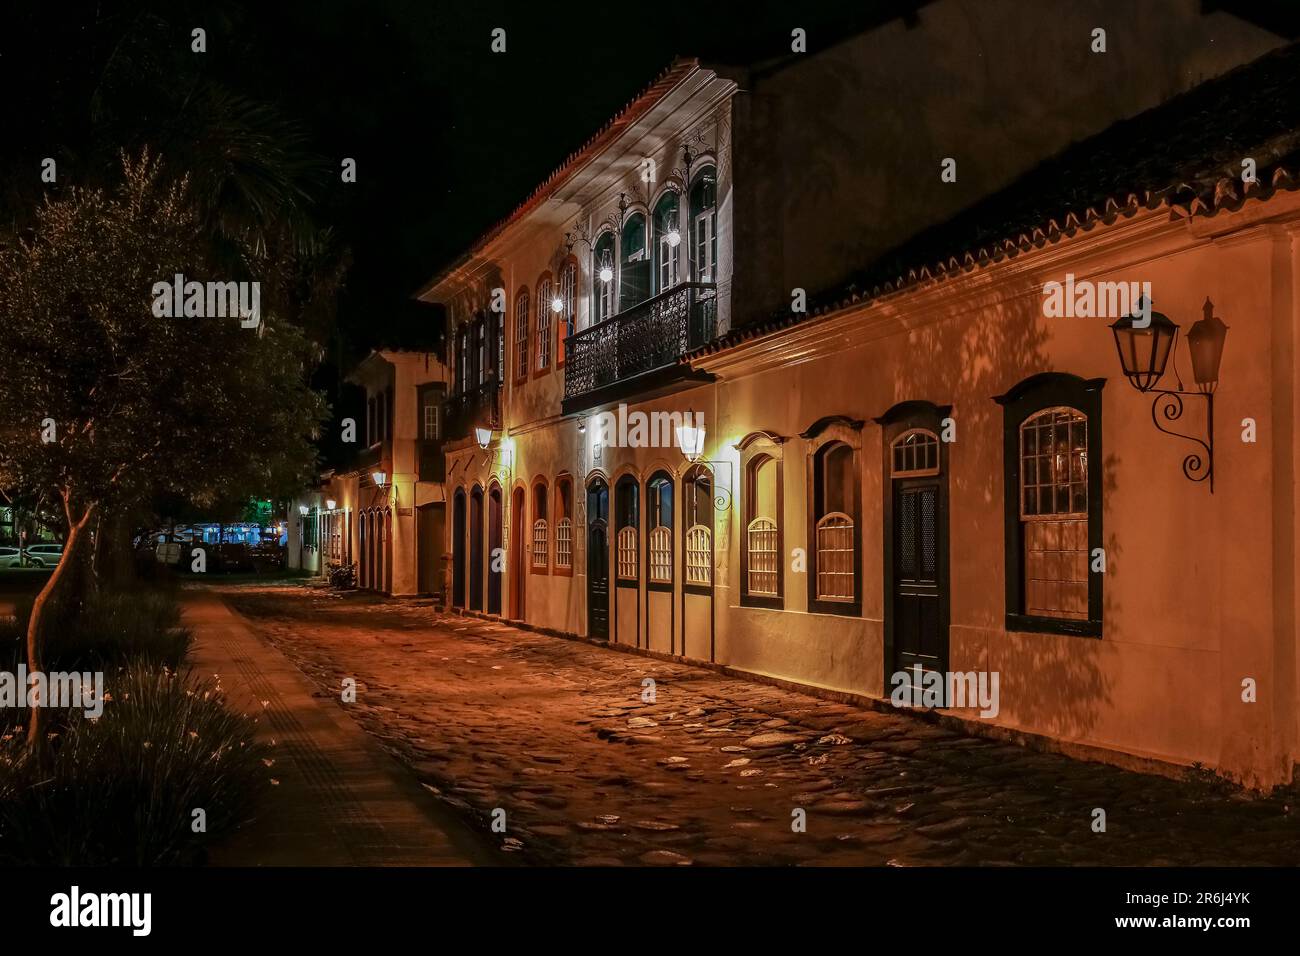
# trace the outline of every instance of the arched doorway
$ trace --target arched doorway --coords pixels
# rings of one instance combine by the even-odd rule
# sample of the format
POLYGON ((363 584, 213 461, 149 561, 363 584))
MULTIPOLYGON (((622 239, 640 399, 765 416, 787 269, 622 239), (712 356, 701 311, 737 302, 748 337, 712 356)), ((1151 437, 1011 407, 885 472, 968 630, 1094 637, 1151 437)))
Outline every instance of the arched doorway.
POLYGON ((588 533, 587 548, 588 636, 595 639, 608 640, 609 634, 609 547, 608 538, 609 492, 608 486, 602 478, 596 478, 589 484, 587 492, 587 511, 588 533))
POLYGON ((512 494, 510 549, 510 618, 522 621, 525 611, 525 591, 526 573, 524 549, 525 536, 524 532, 526 515, 525 508, 526 495, 524 488, 516 488, 512 494))
POLYGON ((476 487, 471 491, 470 502, 469 529, 469 584, 468 607, 473 610, 483 610, 484 584, 484 495, 482 487, 476 487))
POLYGON ((503 539, 503 508, 502 491, 499 485, 494 483, 489 490, 488 529, 488 544, 487 613, 500 615, 502 607, 502 581, 505 571, 505 565, 502 559, 503 539))
POLYGON ((452 589, 452 606, 464 608, 466 603, 466 532, 467 528, 466 513, 466 496, 463 489, 458 489, 454 494, 452 532, 453 576, 452 589))

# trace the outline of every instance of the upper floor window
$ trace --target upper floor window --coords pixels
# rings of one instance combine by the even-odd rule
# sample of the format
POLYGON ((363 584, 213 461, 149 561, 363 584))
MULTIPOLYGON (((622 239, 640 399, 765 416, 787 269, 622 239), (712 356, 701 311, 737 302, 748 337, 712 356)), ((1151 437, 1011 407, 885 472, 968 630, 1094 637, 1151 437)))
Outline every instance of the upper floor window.
POLYGON ((487 381, 490 369, 487 336, 487 326, 485 320, 481 319, 474 323, 474 328, 477 375, 477 384, 481 386, 487 381))
POLYGON ((596 323, 614 315, 614 287, 615 273, 614 269, 615 237, 613 232, 607 230, 597 239, 593 251, 593 297, 596 323))
POLYGON ((545 277, 538 283, 536 299, 535 351, 536 359, 535 371, 540 373, 549 370, 551 355, 551 325, 553 310, 552 283, 550 277, 545 277))
POLYGON ((814 566, 815 603, 814 609, 839 613, 855 613, 858 600, 856 559, 858 551, 857 502, 858 498, 856 456, 854 449, 843 441, 830 441, 817 450, 813 462, 814 494, 812 559, 814 566))
POLYGON ((506 342, 505 315, 502 311, 496 313, 494 321, 496 349, 496 359, 495 368, 498 387, 503 388, 505 383, 506 375, 506 342))
POLYGON ((468 323, 463 323, 457 332, 456 341, 456 385, 459 392, 464 393, 469 391, 469 350, 468 346, 469 336, 468 323))
POLYGON ((1056 373, 1034 376, 998 400, 1004 405, 1004 462, 1007 491, 1007 627, 1011 630, 1038 630, 1101 635, 1101 574, 1090 569, 1091 552, 1101 546, 1100 398, 1101 380, 1086 381, 1075 376, 1056 373))
POLYGON ((680 204, 678 194, 670 189, 659 199, 654 210, 654 227, 656 258, 656 271, 657 291, 662 292, 678 284, 678 275, 682 237, 678 221, 680 204))
POLYGON ((716 169, 708 166, 695 178, 690 195, 690 208, 693 221, 692 254, 694 259, 695 281, 703 283, 713 283, 717 281, 717 227, 716 204, 716 169))
POLYGON ((627 311, 650 296, 650 264, 647 246, 647 219, 642 213, 632 213, 622 228, 621 257, 619 279, 619 312, 627 311))
POLYGON ((440 412, 441 408, 438 391, 432 388, 428 388, 423 391, 421 398, 421 438, 425 440, 435 440, 439 438, 440 432, 440 412))
POLYGON ((529 291, 525 289, 518 293, 515 302, 515 376, 517 380, 523 379, 528 372, 529 334, 529 291))
POLYGON ((558 296, 561 302, 560 323, 557 332, 557 340, 556 363, 557 367, 562 366, 565 360, 565 339, 576 331, 576 288, 577 264, 571 257, 561 268, 559 281, 558 296))

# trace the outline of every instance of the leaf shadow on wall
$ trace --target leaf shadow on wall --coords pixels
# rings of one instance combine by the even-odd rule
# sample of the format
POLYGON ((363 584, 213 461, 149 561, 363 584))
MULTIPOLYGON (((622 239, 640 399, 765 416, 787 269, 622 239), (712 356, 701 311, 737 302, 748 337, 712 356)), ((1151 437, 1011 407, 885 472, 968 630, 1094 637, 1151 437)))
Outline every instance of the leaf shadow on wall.
MULTIPOLYGON (((1041 299, 1034 294, 1007 302, 984 296, 955 302, 934 319, 909 331, 901 359, 892 363, 894 401, 921 400, 952 406, 957 438, 949 447, 950 670, 986 669, 999 672, 1000 713, 997 722, 1067 739, 1086 737, 1112 704, 1108 659, 1115 651, 1105 638, 1005 631, 1005 524, 1004 409, 994 399, 1025 379, 1040 372, 1059 371, 1090 377, 1087 369, 1054 366, 1047 354, 1052 333, 1041 313, 1041 299)), ((1108 456, 1103 465, 1103 501, 1116 489, 1116 456, 1108 456)), ((1120 547, 1114 533, 1105 541, 1109 576, 1113 576, 1120 547)), ((1103 622, 1113 621, 1119 609, 1108 587, 1105 591, 1103 622)))

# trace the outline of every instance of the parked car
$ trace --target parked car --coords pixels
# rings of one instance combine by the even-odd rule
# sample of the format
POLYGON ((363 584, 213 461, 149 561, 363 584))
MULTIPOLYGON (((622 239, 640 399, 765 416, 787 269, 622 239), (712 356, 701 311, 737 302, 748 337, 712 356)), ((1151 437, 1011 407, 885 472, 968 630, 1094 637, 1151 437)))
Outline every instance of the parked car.
POLYGON ((58 564, 62 557, 64 546, 61 542, 30 545, 26 550, 28 565, 35 567, 52 567, 58 564))
POLYGON ((21 549, 10 546, 0 546, 0 568, 15 568, 23 566, 23 559, 21 549))

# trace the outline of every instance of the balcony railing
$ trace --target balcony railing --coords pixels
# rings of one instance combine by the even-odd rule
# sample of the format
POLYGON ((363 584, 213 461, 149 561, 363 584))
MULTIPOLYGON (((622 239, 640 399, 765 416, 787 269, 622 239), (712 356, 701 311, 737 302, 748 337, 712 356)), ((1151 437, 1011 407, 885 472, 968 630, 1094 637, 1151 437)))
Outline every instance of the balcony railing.
POLYGON ((572 399, 658 369, 676 364, 686 352, 713 339, 716 320, 716 288, 714 284, 684 283, 667 290, 654 297, 566 338, 565 399, 572 399))
POLYGON ((501 426, 500 392, 496 378, 492 377, 470 391, 451 395, 444 404, 445 438, 454 439, 467 436, 476 425, 486 425, 496 428, 501 426))

